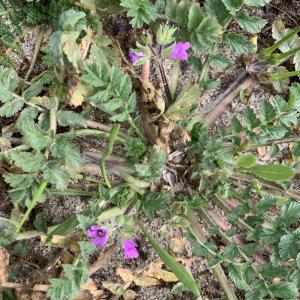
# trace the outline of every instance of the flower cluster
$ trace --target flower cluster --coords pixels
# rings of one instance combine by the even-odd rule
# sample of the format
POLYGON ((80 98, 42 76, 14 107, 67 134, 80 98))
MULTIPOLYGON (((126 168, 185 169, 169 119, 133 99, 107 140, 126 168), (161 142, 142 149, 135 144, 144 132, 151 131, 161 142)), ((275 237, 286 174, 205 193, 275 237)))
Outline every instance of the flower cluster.
MULTIPOLYGON (((184 42, 186 43, 180 42, 178 42, 171 46, 171 50, 172 49, 169 55, 170 58, 182 60, 187 60, 189 56, 187 52, 188 49, 190 49, 191 45, 189 42, 184 42)), ((145 55, 143 52, 139 52, 137 53, 131 50, 129 52, 129 57, 131 61, 132 64, 136 63, 139 60, 145 55)))
MULTIPOLYGON (((109 238, 109 233, 108 229, 94 225, 92 225, 86 232, 88 237, 92 238, 91 239, 92 244, 98 247, 103 248, 106 244, 109 238)), ((137 245, 135 241, 131 240, 124 240, 123 242, 123 246, 124 258, 127 259, 139 258, 139 253, 137 249, 137 245)))

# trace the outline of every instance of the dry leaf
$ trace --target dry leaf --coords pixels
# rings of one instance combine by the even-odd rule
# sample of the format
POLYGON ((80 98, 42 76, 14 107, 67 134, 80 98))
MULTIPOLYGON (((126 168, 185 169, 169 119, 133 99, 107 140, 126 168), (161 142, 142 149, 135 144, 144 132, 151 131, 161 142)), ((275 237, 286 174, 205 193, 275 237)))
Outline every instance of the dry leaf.
POLYGON ((103 288, 107 289, 108 290, 115 295, 121 296, 124 292, 124 287, 120 284, 109 281, 103 281, 102 284, 103 288))
POLYGON ((186 250, 184 241, 182 239, 176 238, 172 238, 170 242, 170 247, 171 249, 174 253, 183 254, 185 251, 186 250))
POLYGON ((91 300, 93 299, 91 294, 90 292, 86 290, 82 290, 75 298, 74 300, 91 300))
POLYGON ((46 293, 45 293, 38 291, 34 291, 31 296, 31 300, 47 300, 47 298, 46 293))
MULTIPOLYGON (((80 250, 79 245, 76 238, 73 236, 69 237, 57 235, 53 235, 51 240, 49 243, 53 246, 63 248, 70 248, 72 251, 77 252, 80 250)), ((40 238, 42 243, 45 243, 48 237, 45 235, 41 235, 40 238)))
POLYGON ((156 278, 157 279, 162 280, 166 282, 177 282, 178 280, 178 278, 173 273, 162 269, 162 262, 158 261, 159 262, 153 262, 148 265, 146 269, 143 273, 144 275, 156 278))
POLYGON ((134 280, 134 282, 137 286, 146 287, 159 285, 159 281, 157 279, 142 275, 138 275, 134 280))
POLYGON ((79 78, 76 77, 71 80, 71 84, 69 90, 69 104, 76 107, 81 106, 84 101, 84 100, 88 93, 88 90, 86 86, 81 83, 79 78))
POLYGON ((266 155, 267 153, 267 147, 257 147, 257 151, 259 155, 260 157, 261 155, 261 157, 266 155))
POLYGON ((189 258, 175 258, 175 260, 186 266, 190 266, 197 258, 197 256, 193 256, 189 258))
POLYGON ((126 290, 123 295, 124 300, 135 300, 137 297, 138 296, 136 292, 132 290, 126 290))
POLYGON ((11 148, 11 144, 9 140, 10 139, 8 139, 4 137, 0 137, 0 148, 2 151, 7 150, 11 148))
POLYGON ((86 36, 82 39, 80 43, 79 48, 81 52, 81 58, 84 60, 87 56, 88 52, 90 48, 90 46, 93 40, 93 31, 90 27, 87 29, 87 33, 86 36))
POLYGON ((117 268, 117 270, 116 274, 119 275, 124 282, 130 282, 134 281, 134 280, 136 276, 133 274, 131 270, 123 268, 117 268))
POLYGON ((2 283, 7 282, 8 278, 7 266, 9 265, 9 255, 5 248, 0 248, 0 283, 2 283))

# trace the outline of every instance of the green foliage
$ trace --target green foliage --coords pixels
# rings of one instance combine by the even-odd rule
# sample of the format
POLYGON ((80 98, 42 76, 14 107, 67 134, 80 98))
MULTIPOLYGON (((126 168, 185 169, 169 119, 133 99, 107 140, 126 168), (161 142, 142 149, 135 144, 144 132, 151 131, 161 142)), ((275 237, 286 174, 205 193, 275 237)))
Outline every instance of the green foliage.
POLYGON ((133 18, 130 22, 134 28, 141 28, 144 23, 148 24, 152 21, 155 21, 157 14, 156 6, 152 4, 149 0, 121 0, 121 1, 120 5, 124 7, 128 10, 127 15, 127 16, 133 18))
POLYGON ((231 32, 232 33, 225 34, 223 37, 223 42, 229 46, 231 48, 230 49, 239 54, 246 53, 250 51, 254 48, 254 45, 249 42, 243 35, 237 33, 231 32))
POLYGON ((47 293, 48 297, 52 300, 64 300, 68 299, 73 298, 80 292, 80 287, 85 284, 89 277, 88 263, 87 256, 95 251, 95 247, 87 242, 79 242, 80 249, 80 253, 72 265, 68 264, 63 265, 64 273, 64 277, 57 279, 50 279, 51 287, 47 293))

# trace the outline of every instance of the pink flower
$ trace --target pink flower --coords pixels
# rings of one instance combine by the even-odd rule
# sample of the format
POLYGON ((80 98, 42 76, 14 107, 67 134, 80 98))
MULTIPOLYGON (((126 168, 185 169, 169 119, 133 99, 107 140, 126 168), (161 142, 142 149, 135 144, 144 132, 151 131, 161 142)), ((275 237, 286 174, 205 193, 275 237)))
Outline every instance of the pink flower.
POLYGON ((103 248, 106 244, 108 240, 109 236, 109 232, 108 229, 101 227, 95 226, 97 225, 92 225, 86 232, 88 237, 90 237, 93 245, 103 248))
POLYGON ((139 253, 137 249, 137 245, 135 241, 131 240, 124 240, 123 243, 124 258, 127 259, 137 258, 139 257, 139 253))
POLYGON ((144 56, 144 53, 143 52, 135 53, 134 51, 130 50, 129 53, 129 57, 131 61, 132 65, 133 64, 138 61, 138 60, 144 56))
POLYGON ((170 54, 170 57, 175 59, 186 60, 188 59, 188 53, 186 52, 191 46, 189 42, 184 43, 180 42, 178 42, 172 46, 172 50, 170 54))

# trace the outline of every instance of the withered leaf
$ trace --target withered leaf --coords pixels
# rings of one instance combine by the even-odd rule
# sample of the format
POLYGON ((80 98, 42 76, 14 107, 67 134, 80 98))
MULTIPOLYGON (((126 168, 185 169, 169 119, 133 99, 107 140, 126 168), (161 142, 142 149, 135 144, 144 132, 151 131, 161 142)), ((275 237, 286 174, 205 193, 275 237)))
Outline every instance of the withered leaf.
POLYGON ((124 287, 120 284, 109 281, 103 281, 102 284, 103 288, 104 288, 110 291, 112 294, 120 296, 124 293, 124 287))
POLYGON ((76 107, 81 106, 84 101, 84 100, 88 93, 88 90, 86 86, 80 82, 79 78, 75 78, 77 79, 72 80, 72 82, 69 89, 69 104, 76 107))
POLYGON ((121 277, 121 279, 125 282, 130 282, 134 281, 135 277, 135 275, 133 274, 131 270, 123 268, 117 268, 117 270, 116 274, 121 277))
POLYGON ((162 269, 162 262, 158 261, 157 262, 153 262, 148 265, 146 269, 143 273, 144 275, 168 282, 177 282, 178 280, 178 278, 173 273, 162 269))

